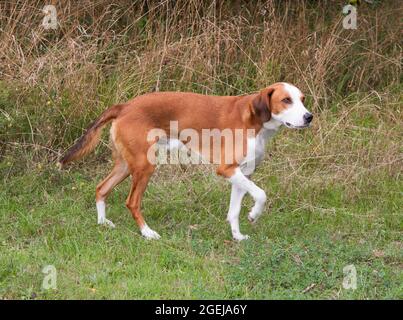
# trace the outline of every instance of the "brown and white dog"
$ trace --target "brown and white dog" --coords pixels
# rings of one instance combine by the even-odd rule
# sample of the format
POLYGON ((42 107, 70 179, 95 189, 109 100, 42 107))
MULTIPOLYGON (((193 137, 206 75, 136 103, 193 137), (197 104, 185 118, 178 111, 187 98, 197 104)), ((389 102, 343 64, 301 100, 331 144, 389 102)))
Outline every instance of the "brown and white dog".
POLYGON ((141 200, 149 180, 155 169, 155 163, 150 161, 149 150, 158 142, 158 138, 149 140, 148 132, 156 128, 170 132, 165 142, 168 148, 176 142, 183 145, 189 143, 188 139, 174 137, 169 127, 172 120, 177 122, 176 134, 189 128, 200 134, 206 129, 214 129, 234 131, 239 130, 245 134, 241 135, 241 140, 235 141, 235 146, 240 144, 247 148, 236 148, 231 144, 209 147, 211 152, 219 151, 217 174, 227 178, 232 185, 231 198, 227 219, 231 227, 233 238, 239 241, 249 237, 239 231, 239 216, 243 197, 248 192, 256 201, 247 218, 252 222, 256 221, 262 212, 266 201, 266 193, 248 178, 256 166, 263 158, 266 141, 283 125, 289 128, 304 128, 309 126, 314 116, 304 107, 304 96, 299 89, 289 83, 276 83, 255 94, 239 96, 210 96, 192 93, 170 92, 158 92, 139 96, 124 104, 115 105, 109 108, 88 128, 86 132, 65 154, 60 160, 60 168, 73 160, 78 159, 93 150, 99 140, 101 130, 107 123, 112 122, 111 137, 113 156, 115 163, 113 170, 96 188, 96 204, 99 224, 115 225, 105 217, 105 200, 114 187, 130 175, 132 180, 131 190, 126 202, 144 237, 151 239, 160 239, 159 234, 147 226, 141 211, 141 200), (253 162, 253 166, 247 165, 253 162))

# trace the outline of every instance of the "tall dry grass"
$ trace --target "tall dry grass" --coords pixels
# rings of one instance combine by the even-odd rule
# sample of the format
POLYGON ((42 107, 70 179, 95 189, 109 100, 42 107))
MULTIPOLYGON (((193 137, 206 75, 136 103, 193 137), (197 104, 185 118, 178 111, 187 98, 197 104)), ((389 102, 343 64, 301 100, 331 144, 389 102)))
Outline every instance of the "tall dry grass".
POLYGON ((259 1, 173 1, 121 0, 112 2, 104 0, 88 1, 0 1, 0 71, 1 145, 0 153, 3 158, 10 154, 23 154, 36 160, 54 159, 81 134, 83 128, 107 106, 149 91, 185 90, 213 94, 240 94, 252 92, 273 82, 286 81, 296 84, 307 94, 310 108, 315 112, 344 112, 342 100, 365 93, 396 104, 395 97, 400 91, 402 46, 399 22, 402 6, 401 1, 376 1, 371 5, 364 2, 358 9, 358 30, 345 30, 342 26, 342 7, 345 1, 259 1), (56 5, 59 27, 55 30, 45 30, 41 24, 44 15, 41 10, 46 3, 56 5))

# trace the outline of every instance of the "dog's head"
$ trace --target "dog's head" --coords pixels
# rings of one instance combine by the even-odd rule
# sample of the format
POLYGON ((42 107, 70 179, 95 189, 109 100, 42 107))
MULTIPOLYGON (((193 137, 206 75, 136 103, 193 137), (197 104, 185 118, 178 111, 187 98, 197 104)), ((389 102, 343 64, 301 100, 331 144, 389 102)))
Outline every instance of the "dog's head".
POLYGON ((263 124, 267 123, 272 119, 284 125, 289 128, 294 128, 298 129, 308 127, 313 119, 313 115, 304 107, 304 96, 298 88, 288 83, 276 83, 272 85, 260 91, 260 92, 254 99, 252 103, 254 114, 262 120, 263 124))

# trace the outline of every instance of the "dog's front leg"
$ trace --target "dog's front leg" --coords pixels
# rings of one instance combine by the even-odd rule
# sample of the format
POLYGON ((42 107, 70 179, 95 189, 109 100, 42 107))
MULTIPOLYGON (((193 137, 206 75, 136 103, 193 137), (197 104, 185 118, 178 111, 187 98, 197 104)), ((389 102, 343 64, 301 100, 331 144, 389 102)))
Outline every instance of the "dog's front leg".
MULTIPOLYGON (((254 222, 260 216, 262 212, 267 198, 265 192, 245 176, 239 168, 237 168, 234 173, 229 179, 233 186, 237 186, 237 189, 241 190, 245 193, 247 192, 252 196, 255 201, 255 204, 248 216, 249 221, 254 222)), ((235 200, 236 195, 234 195, 234 205, 232 205, 233 198, 231 193, 231 198, 230 213, 232 213, 231 208, 232 207, 234 208, 233 212, 235 212, 236 205, 238 202, 240 207, 240 201, 235 200)), ((238 197, 239 197, 240 192, 237 193, 238 197)), ((231 226, 233 230, 233 225, 231 222, 231 226)), ((239 231, 239 222, 238 225, 238 233, 239 231)), ((238 211, 237 217, 239 217, 239 213, 238 211)), ((235 220, 233 221, 239 221, 239 219, 235 220)), ((243 194, 241 198, 242 201, 243 194)), ((237 238, 234 236, 235 240, 237 238)), ((232 215, 235 216, 235 214, 232 215)))
POLYGON ((247 191, 241 188, 235 184, 232 184, 231 196, 229 209, 227 217, 227 221, 230 223, 232 234, 234 239, 239 241, 250 238, 248 235, 244 235, 240 232, 239 223, 239 217, 241 209, 241 205, 243 198, 247 191))

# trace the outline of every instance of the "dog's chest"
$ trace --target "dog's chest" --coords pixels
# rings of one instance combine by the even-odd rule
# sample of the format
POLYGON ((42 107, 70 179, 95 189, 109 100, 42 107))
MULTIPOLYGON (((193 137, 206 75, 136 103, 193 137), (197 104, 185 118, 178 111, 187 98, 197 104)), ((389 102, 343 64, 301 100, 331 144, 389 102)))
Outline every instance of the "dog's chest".
POLYGON ((260 162, 259 163, 263 160, 265 152, 265 147, 267 142, 276 132, 277 131, 273 130, 264 129, 260 131, 251 144, 251 148, 250 152, 253 154, 254 153, 256 161, 260 162))
POLYGON ((270 137, 272 137, 276 132, 276 130, 263 129, 253 138, 248 138, 247 143, 247 155, 240 167, 244 168, 248 167, 248 171, 254 171, 255 167, 264 159, 265 150, 265 146, 270 137))

